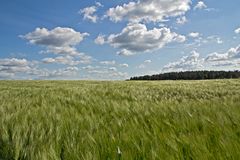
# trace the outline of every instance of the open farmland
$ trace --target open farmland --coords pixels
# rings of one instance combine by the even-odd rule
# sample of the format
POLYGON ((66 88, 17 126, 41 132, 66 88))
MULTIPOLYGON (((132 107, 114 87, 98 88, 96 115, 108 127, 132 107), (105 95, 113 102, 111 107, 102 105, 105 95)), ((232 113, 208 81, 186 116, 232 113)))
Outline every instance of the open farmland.
POLYGON ((207 81, 159 81, 149 82, 122 81, 110 82, 88 81, 0 81, 0 160, 56 160, 60 159, 69 160, 81 159, 90 160, 120 159, 127 160, 147 159, 151 160, 164 159, 162 160, 181 159, 240 159, 240 80, 211 80, 207 81))

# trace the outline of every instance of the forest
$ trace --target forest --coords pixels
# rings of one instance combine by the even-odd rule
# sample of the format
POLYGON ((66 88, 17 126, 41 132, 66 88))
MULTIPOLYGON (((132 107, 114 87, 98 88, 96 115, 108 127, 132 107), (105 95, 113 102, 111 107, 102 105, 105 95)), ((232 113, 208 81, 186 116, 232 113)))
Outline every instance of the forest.
POLYGON ((136 77, 131 77, 130 80, 197 80, 216 79, 235 79, 240 78, 240 71, 236 70, 237 71, 195 71, 177 72, 172 72, 159 74, 153 75, 148 75, 136 77))

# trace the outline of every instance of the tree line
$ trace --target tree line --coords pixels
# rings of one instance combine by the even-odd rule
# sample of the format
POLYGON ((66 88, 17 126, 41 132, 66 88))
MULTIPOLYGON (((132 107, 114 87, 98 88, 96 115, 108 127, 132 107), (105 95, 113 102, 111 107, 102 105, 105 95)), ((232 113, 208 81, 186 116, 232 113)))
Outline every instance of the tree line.
POLYGON ((153 75, 148 75, 136 77, 131 77, 130 80, 196 80, 215 79, 233 79, 240 78, 240 71, 187 71, 185 72, 175 72, 165 73, 153 75))

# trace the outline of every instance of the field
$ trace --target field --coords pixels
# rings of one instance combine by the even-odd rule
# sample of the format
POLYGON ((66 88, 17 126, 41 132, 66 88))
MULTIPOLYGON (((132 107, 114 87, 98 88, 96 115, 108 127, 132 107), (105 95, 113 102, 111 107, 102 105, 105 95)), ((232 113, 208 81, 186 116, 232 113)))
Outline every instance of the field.
POLYGON ((86 160, 121 160, 145 160, 205 159, 240 159, 240 80, 214 80, 210 81, 159 81, 151 82, 117 81, 113 82, 87 81, 0 81, 0 160, 73 160, 81 159, 86 160))

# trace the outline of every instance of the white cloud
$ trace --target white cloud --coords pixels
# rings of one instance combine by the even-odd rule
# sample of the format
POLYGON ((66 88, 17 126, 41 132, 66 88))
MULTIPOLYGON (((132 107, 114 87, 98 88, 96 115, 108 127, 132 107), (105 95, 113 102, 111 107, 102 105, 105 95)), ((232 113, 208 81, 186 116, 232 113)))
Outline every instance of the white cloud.
POLYGON ((115 65, 116 63, 116 61, 101 61, 100 64, 105 65, 115 65))
POLYGON ((221 54, 220 54, 216 52, 209 54, 206 59, 208 61, 219 61, 226 60, 230 57, 229 56, 227 53, 221 54))
POLYGON ((240 34, 240 28, 237 28, 235 31, 236 34, 240 34))
POLYGON ((193 33, 188 34, 188 37, 190 37, 194 38, 194 41, 190 43, 184 45, 187 47, 199 47, 205 44, 210 45, 214 43, 221 44, 225 42, 219 37, 220 36, 214 35, 206 37, 201 37, 201 34, 196 32, 191 32, 193 33))
POLYGON ((70 77, 77 74, 78 68, 76 67, 69 67, 61 69, 54 70, 52 71, 48 69, 38 68, 38 65, 37 67, 36 62, 32 61, 32 62, 25 59, 19 59, 13 58, 9 59, 8 58, 4 59, 0 59, 0 79, 40 79, 53 78, 70 77))
POLYGON ((176 23, 179 24, 183 25, 184 24, 188 22, 187 18, 184 16, 183 17, 177 18, 177 19, 176 23))
POLYGON ((95 40, 94 42, 99 45, 103 45, 105 42, 105 35, 98 35, 98 36, 95 40))
POLYGON ((119 65, 121 66, 119 67, 123 67, 128 68, 130 66, 128 64, 124 63, 119 65))
POLYGON ((45 58, 41 61, 43 61, 43 63, 48 63, 46 64, 51 63, 56 63, 57 62, 55 58, 45 58))
POLYGON ((115 67, 110 67, 109 70, 112 71, 117 71, 117 68, 115 67))
POLYGON ((227 52, 223 53, 219 53, 215 52, 207 55, 206 58, 201 58, 199 53, 195 52, 197 51, 192 51, 191 55, 182 57, 181 59, 175 62, 170 63, 164 66, 162 70, 163 72, 180 71, 196 70, 203 69, 215 69, 217 70, 222 69, 220 70, 227 69, 234 69, 234 68, 238 69, 240 65, 240 45, 234 48, 230 48, 227 52))
POLYGON ((177 33, 173 32, 168 28, 153 28, 152 30, 148 30, 146 26, 144 24, 134 23, 130 23, 123 29, 121 33, 117 34, 111 34, 108 38, 107 42, 113 47, 121 49, 118 53, 118 54, 123 55, 132 55, 138 53, 144 52, 148 52, 159 49, 172 42, 183 42, 186 40, 185 36, 179 35, 177 33))
POLYGON ((220 37, 216 37, 218 38, 216 39, 218 44, 222 44, 223 43, 223 39, 222 41, 220 37))
POLYGON ((99 2, 95 2, 96 6, 99 7, 105 7, 99 2))
POLYGON ((67 79, 77 77, 79 69, 76 67, 65 67, 67 68, 62 68, 54 70, 43 69, 39 69, 33 70, 32 75, 36 75, 37 77, 37 79, 67 79))
POLYGON ((58 27, 51 30, 49 30, 45 28, 36 28, 36 30, 27 34, 23 36, 19 36, 27 40, 32 44, 43 46, 47 48, 46 52, 45 50, 44 52, 58 54, 74 55, 78 55, 79 53, 74 46, 75 46, 81 42, 84 38, 85 37, 89 35, 88 33, 81 33, 76 31, 71 28, 64 28, 58 27))
POLYGON ((10 58, 6 58, 4 59, 0 59, 0 77, 1 79, 10 78, 17 78, 15 77, 19 74, 29 74, 35 67, 35 63, 37 62, 31 62, 25 59, 20 59, 14 58, 8 59, 10 58))
POLYGON ((12 79, 13 78, 15 74, 14 73, 0 72, 0 79, 12 79))
POLYGON ((203 1, 199 1, 194 8, 194 10, 200 9, 204 9, 208 7, 207 6, 203 1))
POLYGON ((9 59, 8 58, 4 59, 0 59, 0 72, 5 73, 13 73, 13 74, 21 72, 26 72, 31 69, 30 65, 30 61, 29 63, 26 59, 19 59, 13 58, 9 59))
POLYGON ((235 59, 233 60, 229 60, 219 61, 211 62, 211 66, 216 67, 239 67, 240 65, 240 59, 235 59))
POLYGON ((110 79, 125 79, 129 76, 128 75, 126 72, 122 72, 118 71, 119 70, 115 67, 113 67, 107 68, 109 67, 94 66, 96 67, 92 66, 87 66, 82 68, 85 70, 86 70, 89 75, 86 77, 91 77, 97 79, 105 79, 103 80, 110 79))
POLYGON ((219 12, 219 10, 214 8, 206 8, 205 11, 212 12, 210 11, 219 12))
POLYGON ((29 40, 30 43, 39 45, 46 46, 58 47, 75 45, 79 43, 83 40, 84 37, 88 35, 88 33, 83 33, 77 32, 71 28, 64 28, 58 27, 51 30, 49 30, 45 28, 36 28, 36 30, 25 35, 26 36, 20 36, 23 37, 25 39, 29 40))
POLYGON ((82 9, 78 12, 83 15, 83 19, 86 20, 88 20, 94 23, 96 23, 99 18, 95 13, 97 12, 98 8, 104 6, 99 2, 95 2, 97 3, 93 6, 87 7, 83 9, 82 9))
POLYGON ((147 64, 149 64, 153 62, 150 60, 145 60, 142 65, 141 63, 137 68, 141 69, 146 68, 147 64))
POLYGON ((150 60, 145 60, 144 63, 152 63, 152 61, 150 60))
POLYGON ((191 0, 167 0, 169 1, 163 0, 139 0, 135 1, 132 1, 126 4, 121 5, 114 7, 116 8, 111 8, 107 11, 107 15, 106 16, 110 18, 111 21, 118 22, 124 20, 126 20, 132 22, 158 22, 165 21, 166 18, 180 16, 184 15, 190 8, 191 0))
POLYGON ((146 65, 145 64, 141 64, 136 68, 142 69, 146 68, 146 65))
POLYGON ((89 57, 90 58, 85 57, 87 58, 77 59, 77 61, 74 57, 67 55, 65 56, 60 56, 53 58, 44 58, 42 61, 45 63, 49 64, 53 63, 57 63, 66 65, 75 66, 79 64, 84 64, 91 63, 91 58, 89 57))
POLYGON ((81 10, 80 13, 83 14, 84 19, 87 20, 85 19, 92 21, 94 23, 96 23, 98 18, 98 16, 93 14, 97 11, 97 10, 96 6, 90 6, 92 7, 88 7, 81 10))
POLYGON ((222 44, 223 42, 223 40, 218 36, 214 35, 212 36, 208 36, 206 40, 208 42, 212 42, 210 41, 217 43, 218 44, 222 44))
POLYGON ((163 67, 163 71, 180 71, 195 70, 199 69, 203 67, 203 64, 204 60, 200 58, 200 54, 198 52, 194 51, 193 50, 189 56, 186 56, 182 57, 179 61, 173 62, 168 64, 163 67))
POLYGON ((66 68, 55 70, 51 72, 49 72, 48 76, 49 78, 54 77, 70 77, 76 75, 79 70, 77 67, 68 67, 66 68))
POLYGON ((94 67, 90 65, 86 66, 81 68, 85 70, 93 70, 99 68, 99 66, 94 67))
POLYGON ((188 34, 189 37, 196 38, 200 36, 200 33, 196 32, 192 32, 188 34))
POLYGON ((15 66, 20 67, 27 66, 28 65, 28 61, 25 59, 18 59, 14 58, 10 59, 6 58, 7 59, 0 59, 0 66, 9 67, 14 67, 15 66))
POLYGON ((235 48, 233 48, 229 49, 226 53, 219 53, 215 52, 208 55, 206 59, 206 61, 225 61, 229 60, 238 59, 240 58, 240 45, 235 48))
POLYGON ((67 55, 76 56, 82 53, 78 52, 76 48, 75 47, 67 46, 58 47, 54 47, 48 46, 46 50, 39 52, 43 54, 52 53, 59 55, 67 55))
POLYGON ((73 66, 70 66, 72 67, 61 68, 53 70, 51 70, 44 68, 39 69, 39 68, 32 69, 28 74, 34 77, 34 79, 72 79, 76 78, 77 80, 79 69, 77 67, 73 66))
POLYGON ((131 56, 135 54, 135 53, 132 52, 126 49, 123 49, 117 52, 118 55, 127 56, 131 56))

